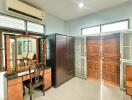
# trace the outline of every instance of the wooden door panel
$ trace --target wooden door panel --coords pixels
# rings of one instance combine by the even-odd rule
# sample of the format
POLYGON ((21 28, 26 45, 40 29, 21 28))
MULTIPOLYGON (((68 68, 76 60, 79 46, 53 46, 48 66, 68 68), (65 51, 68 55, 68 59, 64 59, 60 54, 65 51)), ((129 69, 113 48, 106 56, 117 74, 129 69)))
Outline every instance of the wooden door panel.
POLYGON ((105 46, 112 45, 112 46, 119 45, 120 44, 120 40, 116 38, 120 37, 119 36, 119 34, 113 34, 115 35, 112 34, 110 35, 102 36, 103 41, 102 39, 102 44, 103 46, 107 45, 105 46))
POLYGON ((100 66, 99 68, 100 64, 101 63, 95 62, 88 62, 88 65, 89 69, 97 71, 100 70, 100 66))
POLYGON ((71 79, 74 75, 74 38, 69 36, 67 36, 67 45, 66 58, 66 77, 67 75, 66 80, 67 80, 71 79))
POLYGON ((118 70, 117 72, 118 68, 118 64, 114 63, 103 63, 102 66, 103 64, 103 69, 108 73, 113 73, 117 74, 118 70))
POLYGON ((118 57, 120 55, 118 53, 119 51, 117 46, 103 46, 102 50, 103 48, 103 56, 106 57, 118 57))
POLYGON ((88 78, 91 79, 97 80, 100 79, 100 64, 101 58, 100 57, 101 45, 100 47, 101 41, 100 36, 97 36, 93 37, 88 37, 87 40, 87 61, 88 71, 87 69, 88 73, 88 78))
POLYGON ((99 48, 101 47, 97 46, 87 46, 87 52, 90 53, 99 53, 99 48))
POLYGON ((110 35, 107 35, 102 37, 102 63, 103 61, 102 66, 102 70, 104 71, 102 71, 104 83, 107 84, 115 85, 119 85, 120 67, 120 35, 118 34, 114 34, 110 35))
POLYGON ((63 37, 57 36, 56 39, 57 37, 56 44, 56 56, 57 54, 56 59, 56 67, 57 67, 56 71, 56 75, 57 79, 56 77, 57 82, 56 80, 57 84, 58 85, 62 84, 64 79, 63 79, 65 75, 64 74, 64 67, 65 69, 64 59, 65 55, 64 57, 65 47, 65 42, 64 44, 65 38, 63 37))
POLYGON ((104 62, 108 62, 117 63, 120 61, 119 57, 106 57, 104 58, 106 59, 102 58, 104 62))
POLYGON ((100 37, 96 36, 98 37, 94 36, 96 37, 91 37, 87 39, 87 45, 90 46, 99 46, 101 44, 100 37))
POLYGON ((91 55, 87 54, 88 56, 87 57, 87 61, 92 62, 100 62, 100 57, 95 55, 91 55))
MULTIPOLYGON (((100 55, 100 47, 98 46, 88 46, 87 44, 87 58, 89 58, 90 56, 95 57, 97 57, 97 59, 100 55)), ((92 58, 90 58, 90 59, 91 59, 92 58)))
POLYGON ((91 79, 98 80, 100 78, 100 74, 99 71, 90 70, 89 68, 88 78, 91 79))

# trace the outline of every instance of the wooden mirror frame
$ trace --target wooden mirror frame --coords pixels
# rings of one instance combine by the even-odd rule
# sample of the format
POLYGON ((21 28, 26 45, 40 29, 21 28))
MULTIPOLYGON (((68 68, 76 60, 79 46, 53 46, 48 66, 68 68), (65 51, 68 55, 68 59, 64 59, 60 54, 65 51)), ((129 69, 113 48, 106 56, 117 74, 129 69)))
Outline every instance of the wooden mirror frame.
MULTIPOLYGON (((8 45, 10 42, 10 38, 11 40, 10 35, 11 34, 5 34, 5 44, 6 42, 5 48, 7 49, 5 53, 6 57, 5 56, 6 69, 4 69, 8 72, 6 73, 9 74, 13 71, 11 71, 10 58, 10 46, 8 45)), ((22 37, 26 37, 30 38, 28 37, 35 39, 36 39, 36 56, 37 60, 36 63, 39 63, 40 59, 39 60, 40 54, 39 49, 40 49, 39 45, 40 46, 38 35, 34 34, 26 35, 27 34, 15 33, 12 35, 16 37, 17 38, 22 37), (19 35, 16 35, 17 34, 19 35)), ((43 51, 44 63, 46 66, 46 38, 43 38, 43 35, 42 38, 44 42, 43 43, 43 48, 44 46, 43 51)), ((15 65, 15 70, 17 73, 20 72, 25 71, 29 69, 28 67, 19 68, 19 67, 15 65)), ((15 59, 18 59, 17 58, 17 53, 15 53, 15 59)), ((16 60, 15 64, 17 61, 18 60, 16 60)), ((17 46, 17 43, 16 44, 17 46)))

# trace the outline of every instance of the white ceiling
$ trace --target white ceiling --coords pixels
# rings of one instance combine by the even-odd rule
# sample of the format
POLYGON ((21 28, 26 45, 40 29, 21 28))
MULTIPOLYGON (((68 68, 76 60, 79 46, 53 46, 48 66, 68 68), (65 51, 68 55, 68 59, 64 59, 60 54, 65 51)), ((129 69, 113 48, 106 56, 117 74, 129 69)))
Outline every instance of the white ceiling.
POLYGON ((64 20, 69 20, 77 18, 83 16, 90 14, 94 12, 96 12, 107 8, 121 4, 126 2, 130 0, 22 0, 29 3, 37 7, 38 8, 43 10, 51 14, 64 20), (80 9, 78 6, 78 5, 80 1, 83 1, 84 5, 84 7, 80 9))

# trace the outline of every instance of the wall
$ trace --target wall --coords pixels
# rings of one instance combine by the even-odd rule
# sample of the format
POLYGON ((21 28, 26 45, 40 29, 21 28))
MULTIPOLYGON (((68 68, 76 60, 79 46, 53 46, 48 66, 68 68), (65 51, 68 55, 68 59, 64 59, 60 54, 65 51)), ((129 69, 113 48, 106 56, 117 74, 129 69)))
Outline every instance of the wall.
POLYGON ((62 20, 58 18, 47 13, 46 14, 45 21, 44 22, 46 26, 46 30, 47 34, 51 34, 55 33, 66 34, 65 31, 65 22, 62 20))
POLYGON ((92 14, 87 16, 76 19, 75 20, 67 21, 66 26, 67 33, 77 36, 80 36, 81 34, 81 28, 83 28, 97 25, 111 22, 118 21, 124 19, 128 19, 129 17, 130 21, 130 24, 132 29, 132 15, 131 11, 132 7, 132 2, 130 2, 116 7, 115 7, 104 10, 97 13, 92 14))
POLYGON ((4 100, 5 97, 5 100, 6 100, 7 96, 6 90, 7 88, 7 83, 4 77, 4 74, 6 73, 2 72, 0 74, 0 100, 4 100))

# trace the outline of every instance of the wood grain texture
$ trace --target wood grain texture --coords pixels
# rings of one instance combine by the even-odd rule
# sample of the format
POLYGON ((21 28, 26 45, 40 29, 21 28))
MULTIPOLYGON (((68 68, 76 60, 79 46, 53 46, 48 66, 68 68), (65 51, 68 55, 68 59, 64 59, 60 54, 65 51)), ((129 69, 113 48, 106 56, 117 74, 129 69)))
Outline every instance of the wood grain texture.
POLYGON ((74 37, 63 35, 57 33, 55 34, 49 35, 48 37, 49 51, 49 55, 48 53, 49 57, 48 58, 49 66, 53 67, 52 68, 52 76, 53 80, 52 83, 54 87, 58 87, 59 86, 70 79, 74 77, 74 62, 75 64, 74 59, 74 37))
POLYGON ((102 36, 102 67, 103 73, 102 71, 104 83, 106 84, 119 86, 120 80, 119 75, 120 77, 120 35, 118 34, 112 34, 110 35, 102 36))
POLYGON ((44 87, 45 90, 49 89, 52 85, 51 70, 51 68, 47 69, 44 71, 44 81, 45 89, 44 87))
POLYGON ((87 61, 88 71, 87 69, 88 74, 88 78, 91 79, 97 80, 100 79, 100 70, 101 66, 100 65, 101 59, 100 55, 101 49, 101 37, 100 36, 96 36, 94 37, 88 37, 87 40, 87 61))
POLYGON ((132 97, 132 65, 126 65, 126 94, 131 95, 132 97))
MULTIPOLYGON (((25 75, 25 76, 18 78, 13 79, 8 81, 8 100, 23 100, 23 81, 29 80, 30 78, 30 76, 29 75, 25 75)), ((52 85, 51 69, 52 68, 47 68, 49 69, 45 69, 44 72, 44 76, 43 77, 44 81, 43 81, 45 86, 45 90, 49 89, 52 85)), ((35 74, 32 74, 31 77, 35 77, 35 74)), ((43 73, 43 71, 40 72, 43 73)))
POLYGON ((15 79, 8 81, 8 100, 23 100, 23 87, 22 78, 18 78, 16 79, 15 79))
POLYGON ((8 35, 6 35, 6 69, 8 74, 12 73, 11 72, 10 57, 10 36, 8 35))

